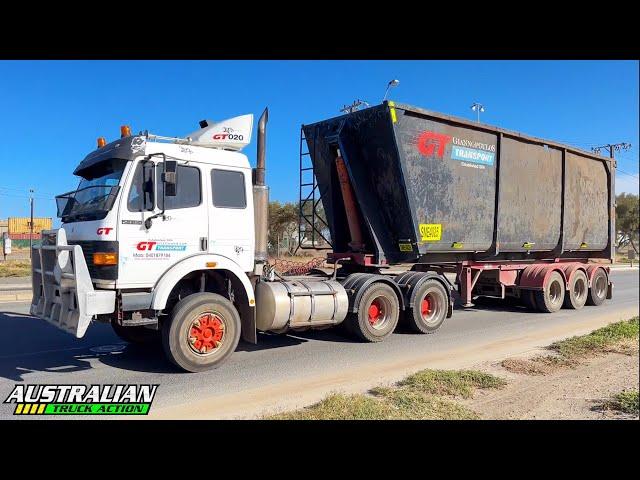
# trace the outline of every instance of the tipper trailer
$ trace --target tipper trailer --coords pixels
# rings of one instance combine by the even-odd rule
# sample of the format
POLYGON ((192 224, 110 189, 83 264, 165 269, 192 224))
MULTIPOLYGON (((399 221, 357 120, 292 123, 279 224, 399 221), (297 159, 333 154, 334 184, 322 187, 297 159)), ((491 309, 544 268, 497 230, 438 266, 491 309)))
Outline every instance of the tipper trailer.
POLYGON ((587 304, 598 305, 613 294, 607 264, 613 260, 615 161, 564 145, 406 105, 386 103, 302 127, 300 169, 300 224, 306 226, 303 237, 328 239, 331 250, 326 259, 335 266, 331 274, 315 269, 305 275, 287 276, 276 273, 267 260, 268 200, 265 172, 267 109, 258 123, 257 166, 253 170, 241 150, 251 141, 253 115, 246 115, 221 122, 201 121, 199 129, 185 138, 163 137, 146 132, 135 136, 124 126, 119 139, 108 144, 101 136, 96 149, 73 172, 82 179, 76 190, 56 197, 62 228, 43 232, 43 242, 34 246, 32 313, 81 338, 92 321, 109 322, 120 337, 129 342, 161 341, 168 358, 183 370, 197 372, 217 366, 235 350, 240 338, 256 344, 258 331, 282 333, 291 330, 319 329, 340 325, 361 341, 378 342, 392 334, 400 320, 419 333, 432 333, 453 313, 454 289, 459 292, 463 306, 470 306, 476 296, 518 297, 528 308, 551 314, 562 307, 578 309, 587 304), (389 265, 408 264, 404 274, 389 274, 389 265), (325 215, 316 212, 321 199, 325 215), (445 273, 455 273, 455 286, 445 273))

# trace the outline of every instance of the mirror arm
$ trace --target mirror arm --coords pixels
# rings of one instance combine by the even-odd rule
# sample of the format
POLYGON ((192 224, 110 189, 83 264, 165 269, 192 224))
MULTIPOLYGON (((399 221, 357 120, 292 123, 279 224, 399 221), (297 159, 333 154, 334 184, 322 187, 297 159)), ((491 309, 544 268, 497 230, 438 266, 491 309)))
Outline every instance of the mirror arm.
MULTIPOLYGON (((156 218, 161 216, 164 221, 165 217, 165 187, 163 184, 162 203, 162 211, 147 218, 144 222, 144 226, 146 230, 150 229, 152 225, 152 220, 156 218)), ((166 155, 163 153, 154 153, 147 156, 145 161, 149 161, 152 157, 157 156, 161 156, 163 160, 163 174, 166 173, 166 155)))

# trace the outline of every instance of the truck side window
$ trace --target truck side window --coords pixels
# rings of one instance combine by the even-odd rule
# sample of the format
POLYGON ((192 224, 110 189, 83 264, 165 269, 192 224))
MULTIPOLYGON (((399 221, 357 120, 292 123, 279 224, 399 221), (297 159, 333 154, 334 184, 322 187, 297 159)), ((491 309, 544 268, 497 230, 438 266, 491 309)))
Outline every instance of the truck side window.
MULTIPOLYGON (((200 205, 202 196, 200 168, 182 165, 178 165, 176 173, 177 181, 175 197, 166 197, 166 210, 194 207, 200 205)), ((162 208, 162 200, 164 185, 161 180, 161 174, 163 170, 163 164, 161 162, 157 164, 157 174, 156 178, 157 188, 157 197, 158 207, 162 208)))
POLYGON ((129 192, 127 206, 130 212, 150 211, 154 209, 154 189, 153 178, 154 166, 152 162, 141 163, 137 165, 129 192))
POLYGON ((243 172, 214 169, 211 172, 212 193, 213 203, 215 207, 230 208, 246 208, 246 196, 244 178, 243 172))

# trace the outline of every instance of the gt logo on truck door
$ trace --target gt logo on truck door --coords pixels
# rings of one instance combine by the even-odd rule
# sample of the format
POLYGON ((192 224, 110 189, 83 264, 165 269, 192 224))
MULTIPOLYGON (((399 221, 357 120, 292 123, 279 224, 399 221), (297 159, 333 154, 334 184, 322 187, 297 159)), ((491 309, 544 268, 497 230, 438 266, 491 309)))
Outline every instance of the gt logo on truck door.
POLYGON ((158 242, 146 241, 142 241, 144 242, 139 242, 136 247, 138 251, 147 251, 152 250, 154 246, 158 242))
POLYGON ((98 228, 96 232, 99 235, 103 235, 101 234, 108 235, 114 229, 111 227, 100 227, 102 228, 98 228))

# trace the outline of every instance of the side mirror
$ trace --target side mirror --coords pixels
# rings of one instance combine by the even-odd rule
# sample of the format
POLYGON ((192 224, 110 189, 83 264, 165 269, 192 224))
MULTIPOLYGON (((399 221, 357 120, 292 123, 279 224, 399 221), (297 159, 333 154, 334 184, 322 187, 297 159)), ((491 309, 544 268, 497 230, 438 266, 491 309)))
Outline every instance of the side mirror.
POLYGON ((164 184, 164 195, 170 197, 175 197, 177 193, 176 187, 177 185, 177 161, 164 161, 164 170, 162 174, 162 181, 164 184))

